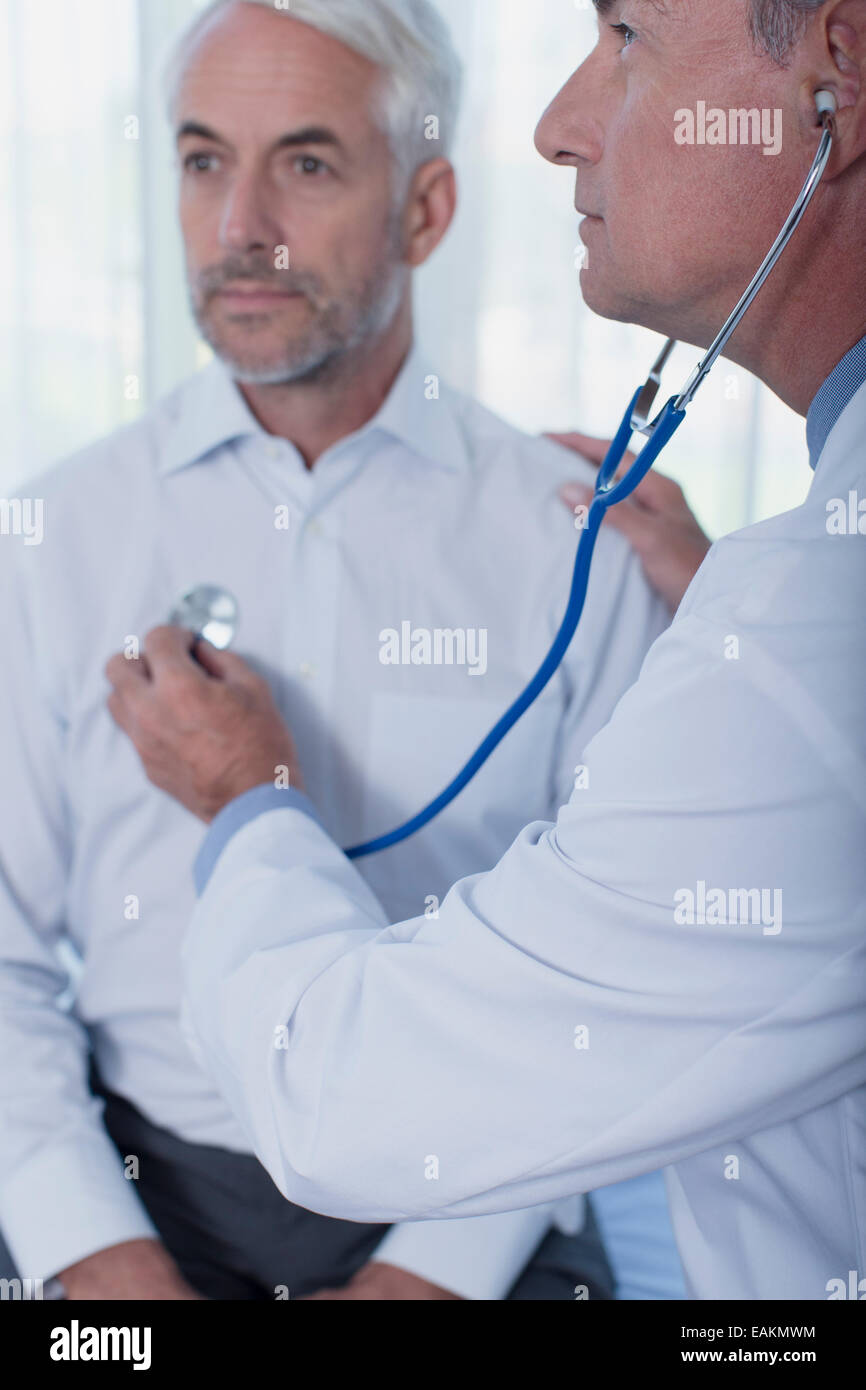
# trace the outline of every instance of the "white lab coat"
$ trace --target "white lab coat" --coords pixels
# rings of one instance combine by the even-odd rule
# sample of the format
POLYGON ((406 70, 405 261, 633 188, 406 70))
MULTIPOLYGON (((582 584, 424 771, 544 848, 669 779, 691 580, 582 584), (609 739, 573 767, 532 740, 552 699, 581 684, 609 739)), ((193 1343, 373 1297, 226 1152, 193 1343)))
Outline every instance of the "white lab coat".
POLYGON ((669 631, 654 645, 639 680, 585 753, 588 777, 553 824, 537 823, 523 831, 495 869, 456 884, 433 921, 422 917, 390 927, 367 885, 305 810, 286 807, 258 815, 230 837, 218 820, 205 853, 219 856, 192 923, 186 946, 187 1029, 279 1188, 295 1202, 342 1217, 372 1221, 477 1215, 549 1201, 668 1165, 672 1216, 693 1297, 827 1299, 835 1280, 863 1274, 866 1148, 866 536, 830 534, 827 509, 839 498, 866 497, 866 385, 834 426, 805 506, 717 543, 669 631))

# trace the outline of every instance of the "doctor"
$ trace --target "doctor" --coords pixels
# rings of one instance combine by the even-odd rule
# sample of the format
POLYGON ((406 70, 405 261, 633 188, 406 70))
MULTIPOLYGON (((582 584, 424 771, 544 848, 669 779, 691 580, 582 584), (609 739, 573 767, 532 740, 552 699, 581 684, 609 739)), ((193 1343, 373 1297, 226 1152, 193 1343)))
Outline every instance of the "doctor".
POLYGON ((275 767, 295 767, 294 745, 264 686, 236 657, 201 648, 206 670, 191 661, 185 635, 162 628, 149 637, 145 662, 110 662, 112 713, 134 740, 151 779, 212 825, 196 870, 202 895, 186 943, 188 1018, 203 1061, 225 1093, 278 1187, 294 1202, 341 1217, 373 1221, 482 1214, 540 1203, 668 1165, 668 1196, 693 1297, 823 1299, 853 1270, 864 1278, 863 1213, 866 1206, 866 715, 866 286, 862 264, 866 203, 866 4, 863 0, 599 1, 599 44, 543 116, 536 143, 550 161, 578 169, 577 202, 590 258, 582 289, 595 311, 707 346, 775 237, 818 144, 814 92, 828 88, 838 100, 838 133, 827 177, 790 249, 735 338, 729 354, 807 418, 814 482, 803 507, 717 543, 636 684, 585 753, 588 777, 553 824, 530 824, 493 871, 457 883, 438 914, 392 926, 356 871, 322 830, 303 790, 275 790, 275 767), (675 114, 706 99, 721 107, 783 111, 782 153, 768 160, 759 146, 677 144, 675 114))

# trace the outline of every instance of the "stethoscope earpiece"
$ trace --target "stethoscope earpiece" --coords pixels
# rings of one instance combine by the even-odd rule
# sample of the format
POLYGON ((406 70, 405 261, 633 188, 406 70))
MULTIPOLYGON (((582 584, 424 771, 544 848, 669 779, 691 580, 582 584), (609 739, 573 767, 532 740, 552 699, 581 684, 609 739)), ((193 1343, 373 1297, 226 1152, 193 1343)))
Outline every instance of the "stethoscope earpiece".
POLYGON ((828 115, 832 117, 836 115, 838 107, 837 101, 835 95, 827 89, 821 89, 815 95, 815 101, 819 119, 823 121, 824 117, 828 115))

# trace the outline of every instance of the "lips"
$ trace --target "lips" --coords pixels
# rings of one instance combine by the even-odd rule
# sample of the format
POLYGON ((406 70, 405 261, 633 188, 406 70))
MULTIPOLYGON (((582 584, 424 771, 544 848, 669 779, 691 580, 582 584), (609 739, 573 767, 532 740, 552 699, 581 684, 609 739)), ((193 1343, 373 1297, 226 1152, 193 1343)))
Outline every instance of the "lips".
POLYGON ((219 294, 241 300, 250 299, 273 299, 298 297, 297 292, 278 290, 268 286, 253 286, 249 285, 242 288, 233 286, 227 286, 218 291, 219 294))
POLYGON ((295 300, 301 300, 305 297, 297 292, 275 289, 271 287, 255 287, 245 285, 242 289, 229 286, 217 291, 216 298, 222 301, 225 311, 236 316, 270 316, 283 306, 295 300))

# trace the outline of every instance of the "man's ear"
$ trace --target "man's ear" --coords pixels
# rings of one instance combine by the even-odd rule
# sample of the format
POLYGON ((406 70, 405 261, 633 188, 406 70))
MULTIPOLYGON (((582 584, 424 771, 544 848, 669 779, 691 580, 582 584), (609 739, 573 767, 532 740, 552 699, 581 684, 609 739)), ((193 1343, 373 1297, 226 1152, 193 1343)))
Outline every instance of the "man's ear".
POLYGON ((814 103, 814 92, 824 89, 833 93, 837 104, 837 133, 829 174, 837 176, 866 154, 866 0, 830 0, 811 22, 806 44, 810 73, 802 88, 803 110, 808 110, 812 125, 818 124, 814 103))
POLYGON ((431 255, 447 232, 455 213, 457 200, 456 177, 453 166, 445 158, 437 158, 423 165, 416 171, 408 194, 404 219, 405 253, 406 262, 413 267, 421 266, 431 255))

